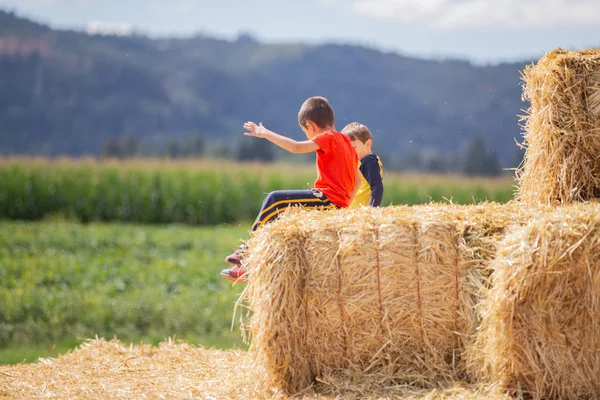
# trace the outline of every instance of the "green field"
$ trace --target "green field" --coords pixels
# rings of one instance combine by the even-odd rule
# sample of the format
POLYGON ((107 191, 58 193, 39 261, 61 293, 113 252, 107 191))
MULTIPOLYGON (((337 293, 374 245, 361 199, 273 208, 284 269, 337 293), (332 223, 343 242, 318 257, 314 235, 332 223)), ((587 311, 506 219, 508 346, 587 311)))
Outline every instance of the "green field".
MULTIPOLYGON (((0 218, 28 220, 38 220, 50 216, 59 215, 83 222, 98 221, 111 221, 145 223, 178 223, 196 225, 212 225, 254 219, 266 194, 271 191, 285 189, 307 189, 312 187, 316 174, 314 165, 272 164, 237 164, 229 162, 146 160, 111 161, 29 158, 0 158, 0 218)), ((480 179, 449 175, 400 174, 386 171, 384 175, 385 194, 382 205, 399 204, 420 204, 432 201, 450 201, 460 204, 478 203, 485 200, 505 202, 513 197, 513 180, 510 176, 494 179, 480 179)))
MULTIPOLYGON (((80 341, 97 335, 108 338, 115 336, 124 341, 155 343, 172 336, 194 343, 223 348, 243 346, 238 327, 231 331, 234 304, 242 289, 220 278, 219 271, 226 266, 222 260, 244 239, 266 193, 279 189, 310 188, 315 177, 315 165, 273 164, 238 164, 227 162, 185 160, 181 161, 157 160, 101 161, 90 159, 0 158, 0 363, 32 361, 41 356, 54 356, 76 346, 80 341)), ((447 175, 399 174, 386 171, 384 176, 385 192, 383 204, 418 204, 432 201, 451 201, 464 204, 488 200, 504 202, 512 198, 513 178, 479 179, 447 175)))
POLYGON ((125 341, 155 343, 171 336, 191 342, 221 348, 242 347, 239 326, 230 331, 234 304, 242 289, 239 285, 233 286, 218 275, 225 266, 223 258, 247 236, 248 224, 197 228, 179 225, 149 226, 114 224, 82 224, 58 220, 35 222, 19 222, 0 220, 0 364, 34 360, 40 356, 51 356, 73 347, 82 339, 98 336, 109 338, 116 336, 125 341))

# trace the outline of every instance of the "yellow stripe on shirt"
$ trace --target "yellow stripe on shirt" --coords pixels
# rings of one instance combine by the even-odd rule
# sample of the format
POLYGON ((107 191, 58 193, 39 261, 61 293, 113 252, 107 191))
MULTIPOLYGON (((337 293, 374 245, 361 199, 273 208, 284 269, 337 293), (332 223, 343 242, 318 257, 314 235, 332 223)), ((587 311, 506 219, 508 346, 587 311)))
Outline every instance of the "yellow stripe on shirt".
MULTIPOLYGON (((371 194, 372 194, 370 186, 368 182, 361 172, 361 184, 359 189, 357 193, 350 206, 350 207, 355 208, 362 206, 370 206, 371 194)), ((378 163, 380 176, 383 177, 383 169, 381 160, 379 156, 375 156, 378 163)), ((359 161, 359 169, 361 165, 359 161)))

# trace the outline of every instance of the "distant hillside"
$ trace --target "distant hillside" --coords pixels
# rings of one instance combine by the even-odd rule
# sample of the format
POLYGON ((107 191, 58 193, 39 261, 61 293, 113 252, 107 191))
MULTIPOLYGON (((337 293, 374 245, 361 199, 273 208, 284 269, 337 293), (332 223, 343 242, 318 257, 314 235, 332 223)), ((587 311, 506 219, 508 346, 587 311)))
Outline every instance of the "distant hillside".
POLYGON ((242 123, 250 119, 262 121, 271 128, 298 138, 303 137, 296 123, 298 106, 310 95, 322 95, 330 99, 336 112, 338 130, 354 119, 366 124, 375 132, 377 149, 391 155, 402 155, 425 149, 447 153, 461 152, 475 135, 485 135, 488 146, 498 153, 505 165, 513 160, 516 149, 514 141, 520 134, 517 115, 523 107, 519 74, 525 63, 478 66, 457 60, 438 61, 418 59, 357 46, 328 44, 320 46, 264 44, 244 35, 234 42, 201 36, 185 39, 152 39, 145 37, 92 36, 82 32, 51 29, 0 10, 0 153, 18 152, 74 155, 99 152, 107 138, 126 133, 155 143, 201 131, 208 139, 239 138, 242 123))

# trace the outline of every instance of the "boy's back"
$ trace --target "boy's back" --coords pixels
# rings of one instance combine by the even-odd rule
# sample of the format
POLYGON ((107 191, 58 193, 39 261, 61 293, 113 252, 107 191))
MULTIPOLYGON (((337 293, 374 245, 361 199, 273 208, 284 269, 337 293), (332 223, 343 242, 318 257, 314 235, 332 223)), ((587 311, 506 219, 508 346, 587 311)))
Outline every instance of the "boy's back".
POLYGON ((312 139, 320 148, 316 151, 317 177, 314 187, 324 193, 328 199, 339 207, 345 208, 349 206, 351 201, 351 195, 355 185, 356 173, 358 166, 358 157, 353 147, 349 138, 345 135, 332 130, 329 130, 319 134, 312 139))

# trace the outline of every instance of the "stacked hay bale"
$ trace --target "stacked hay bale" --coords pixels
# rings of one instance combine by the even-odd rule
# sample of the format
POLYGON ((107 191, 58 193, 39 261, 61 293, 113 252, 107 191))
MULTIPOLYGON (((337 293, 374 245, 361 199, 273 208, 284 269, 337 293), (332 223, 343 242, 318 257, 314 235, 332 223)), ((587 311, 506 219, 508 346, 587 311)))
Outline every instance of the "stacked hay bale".
POLYGON ((531 103, 525 126, 525 145, 527 149, 523 167, 519 175, 518 199, 528 204, 560 204, 600 197, 600 49, 576 52, 560 50, 549 52, 535 65, 527 67, 523 73, 524 87, 523 97, 531 103))
POLYGON ((513 232, 500 244, 497 258, 493 263, 493 285, 485 301, 481 329, 474 347, 469 350, 469 366, 472 374, 485 382, 495 383, 520 395, 526 394, 536 399, 547 398, 573 399, 586 398, 600 398, 600 204, 575 204, 538 217, 528 225, 513 232))
POLYGON ((466 376, 522 396, 538 398, 600 398, 600 275, 600 204, 579 204, 553 211, 548 207, 600 198, 600 50, 573 52, 559 50, 552 52, 524 71, 524 97, 532 103, 526 122, 525 145, 527 149, 523 169, 518 172, 519 186, 516 203, 504 206, 489 204, 469 206, 437 205, 308 213, 295 210, 262 230, 250 242, 252 250, 248 262, 251 279, 244 295, 249 302, 251 345, 256 361, 269 372, 269 384, 295 394, 317 381, 329 386, 352 387, 408 384, 433 387, 466 376))
POLYGON ((489 272, 488 265, 506 228, 515 223, 523 223, 527 217, 519 206, 488 204, 473 206, 438 205, 329 211, 293 211, 259 231, 249 244, 252 249, 247 262, 251 278, 245 293, 251 312, 249 325, 252 338, 251 347, 259 364, 267 369, 271 385, 295 394, 317 381, 334 384, 337 378, 360 385, 411 384, 431 387, 460 378, 466 370, 462 353, 475 334, 479 319, 475 306, 485 294, 485 287, 489 272))
MULTIPOLYGON (((491 290, 484 301, 482 326, 474 345, 465 352, 471 374, 484 382, 497 384, 502 388, 539 398, 600 398, 600 313, 598 295, 600 288, 600 259, 598 255, 600 207, 593 203, 580 203, 537 215, 529 225, 512 233, 500 244, 496 259, 492 264, 493 274, 491 290)), ((526 121, 526 154, 517 198, 526 206, 541 204, 558 205, 591 200, 600 196, 600 49, 576 52, 557 50, 547 54, 534 66, 528 67, 524 73, 524 97, 532 103, 526 121)))

